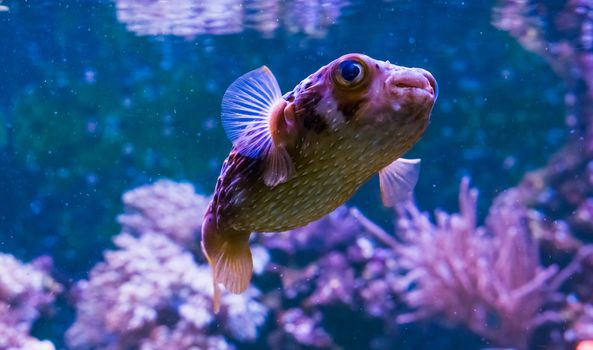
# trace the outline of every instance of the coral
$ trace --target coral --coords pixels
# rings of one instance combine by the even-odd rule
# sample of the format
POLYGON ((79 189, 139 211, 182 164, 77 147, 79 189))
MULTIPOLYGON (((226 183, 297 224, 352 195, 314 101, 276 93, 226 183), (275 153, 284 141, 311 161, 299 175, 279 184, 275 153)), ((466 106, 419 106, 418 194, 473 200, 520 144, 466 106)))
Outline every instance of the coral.
POLYGON ((140 340, 139 350, 162 350, 199 349, 230 350, 235 348, 225 340, 223 336, 210 336, 204 335, 202 331, 198 329, 186 322, 179 322, 173 329, 163 326, 159 326, 153 329, 147 337, 140 340))
POLYGON ((552 156, 545 167, 526 174, 520 184, 515 187, 521 192, 520 200, 529 205, 539 207, 548 218, 565 220, 570 226, 571 231, 580 233, 579 235, 593 237, 593 227, 582 223, 587 216, 590 205, 587 200, 593 196, 593 183, 590 176, 593 157, 593 63, 591 27, 593 29, 593 2, 586 0, 568 0, 554 4, 539 0, 500 0, 494 11, 494 25, 516 38, 523 47, 543 57, 564 81, 567 91, 564 99, 567 113, 565 119, 568 129, 569 140, 566 145, 552 156), (569 213, 578 212, 572 217, 560 217, 558 213, 569 213))
POLYGON ((118 216, 118 221, 121 225, 123 231, 137 235, 149 232, 156 232, 166 235, 174 241, 185 246, 191 246, 195 244, 201 230, 201 221, 209 202, 207 197, 196 194, 192 185, 187 183, 177 183, 172 181, 162 180, 150 185, 142 186, 125 193, 123 197, 126 212, 118 216))
POLYGON ((574 301, 568 302, 568 307, 566 311, 574 315, 574 320, 564 335, 567 341, 571 342, 575 342, 593 339, 593 305, 581 303, 574 301))
POLYGON ((301 309, 290 309, 280 315, 279 320, 280 326, 286 334, 294 338, 298 344, 312 347, 323 348, 328 348, 334 346, 333 340, 319 324, 323 316, 317 311, 312 316, 306 315, 301 309))
MULTIPOLYGON (((187 249, 201 222, 189 214, 201 206, 192 186, 163 181, 128 192, 124 197, 128 212, 118 218, 125 231, 114 239, 119 249, 105 254, 105 261, 94 268, 88 281, 78 282, 76 289, 78 318, 67 334, 67 342, 73 348, 123 349, 230 348, 245 342, 262 341, 259 336, 265 327, 268 345, 274 348, 338 348, 348 342, 335 331, 347 325, 358 330, 363 323, 372 322, 383 329, 381 338, 375 333, 362 334, 356 346, 383 349, 396 343, 399 325, 435 317, 463 326, 497 345, 526 349, 533 333, 545 322, 571 322, 573 329, 585 329, 586 318, 559 312, 559 307, 545 313, 547 302, 557 297, 560 287, 576 288, 564 282, 579 271, 587 271, 582 256, 560 272, 555 265, 545 267, 540 264, 537 238, 544 242, 552 235, 558 242, 563 225, 549 225, 537 211, 527 208, 521 200, 521 192, 513 188, 500 196, 491 208, 485 226, 478 226, 476 209, 477 191, 469 188, 468 179, 463 179, 459 194, 460 214, 436 213, 436 223, 410 203, 399 208, 396 237, 388 234, 354 208, 341 207, 323 219, 289 232, 260 235, 254 246, 255 285, 261 286, 263 293, 253 287, 243 295, 224 294, 220 322, 224 326, 215 331, 216 317, 211 314, 211 281, 207 267, 196 263, 187 249), (350 315, 347 320, 335 319, 335 313, 350 315), (276 323, 264 326, 268 314, 276 323), (377 241, 388 245, 379 248, 377 241)), ((586 256, 581 245, 567 241, 574 254, 586 256)))
POLYGON ((272 288, 266 293, 266 297, 274 307, 273 311, 279 327, 273 330, 268 340, 272 348, 299 349, 303 347, 320 348, 360 347, 368 348, 373 336, 364 333, 356 343, 343 339, 334 331, 343 327, 365 329, 362 325, 370 320, 385 324, 385 329, 389 329, 395 307, 393 288, 389 284, 397 272, 394 253, 390 249, 378 248, 365 235, 365 229, 356 216, 357 210, 342 206, 327 216, 304 227, 284 233, 264 234, 261 238, 262 245, 270 251, 271 261, 262 277, 272 281, 279 279, 282 288, 272 288), (348 319, 335 319, 334 313, 343 313, 349 315, 348 319))
POLYGON ((397 323, 408 323, 433 317, 441 317, 450 322, 462 325, 500 346, 508 346, 526 350, 532 331, 539 325, 538 315, 549 296, 559 285, 554 280, 558 269, 554 265, 546 268, 540 265, 537 244, 530 235, 528 224, 529 210, 515 198, 516 192, 510 192, 503 196, 491 207, 484 227, 478 226, 476 210, 477 190, 469 188, 469 181, 466 177, 461 183, 459 195, 460 213, 448 214, 441 211, 435 213, 435 224, 430 221, 428 214, 422 213, 411 203, 400 206, 396 233, 401 241, 397 241, 375 227, 368 229, 394 249, 402 276, 395 278, 395 288, 413 311, 397 315, 397 323))
POLYGON ((477 227, 476 203, 477 191, 469 189, 469 182, 466 177, 461 184, 459 197, 460 213, 456 214, 436 213, 436 225, 430 222, 427 214, 421 213, 413 206, 402 207, 398 225, 398 235, 404 241, 396 246, 401 266, 405 271, 400 286, 404 300, 416 311, 398 316, 398 321, 404 323, 439 315, 452 322, 461 324, 500 345, 526 349, 531 331, 535 328, 537 315, 544 303, 551 279, 557 271, 556 267, 543 268, 539 263, 537 244, 532 239, 526 226, 528 211, 509 194, 504 202, 495 203, 490 210, 485 227, 477 227))
POLYGON ((41 257, 29 264, 24 264, 17 260, 14 256, 6 254, 0 254, 0 350, 14 350, 18 349, 29 350, 44 350, 55 349, 50 341, 40 341, 30 336, 29 332, 33 324, 42 313, 49 311, 55 300, 56 295, 62 291, 62 287, 51 278, 48 273, 51 268, 51 259, 47 257, 41 257))
MULTIPOLYGON (((493 24, 500 29, 506 31, 511 35, 526 49, 534 52, 546 59, 555 71, 566 80, 583 79, 585 83, 590 84, 588 78, 591 73, 589 67, 591 56, 590 52, 593 47, 593 41, 591 36, 593 4, 590 0, 570 0, 559 2, 555 4, 540 0, 500 0, 493 12, 493 24)), ((569 86, 569 90, 575 86, 569 86)))
POLYGON ((24 264, 17 260, 14 256, 6 254, 0 254, 0 308, 2 311, 0 314, 0 323, 12 326, 28 332, 32 324, 40 315, 43 311, 47 311, 49 307, 54 303, 56 294, 61 293, 62 287, 53 280, 48 274, 49 269, 51 269, 51 259, 47 257, 43 257, 39 258, 31 264, 24 264))
POLYGON ((256 300, 260 292, 253 288, 241 295, 225 295, 222 300, 221 323, 225 325, 223 334, 211 334, 210 327, 216 320, 212 312, 211 292, 212 284, 207 266, 196 264, 191 254, 164 235, 148 232, 137 238, 125 233, 119 235, 113 240, 120 250, 105 252, 105 262, 99 264, 91 271, 89 280, 79 282, 76 287, 77 319, 66 335, 66 341, 73 349, 83 349, 91 347, 99 349, 125 349, 138 347, 149 349, 159 343, 169 341, 178 344, 186 344, 188 350, 197 344, 221 344, 216 347, 224 348, 220 336, 225 335, 237 341, 251 341, 255 339, 258 327, 265 321, 267 309, 256 300))
POLYGON ((0 349, 5 350, 55 350, 54 345, 49 341, 41 341, 30 336, 27 333, 0 323, 0 349))

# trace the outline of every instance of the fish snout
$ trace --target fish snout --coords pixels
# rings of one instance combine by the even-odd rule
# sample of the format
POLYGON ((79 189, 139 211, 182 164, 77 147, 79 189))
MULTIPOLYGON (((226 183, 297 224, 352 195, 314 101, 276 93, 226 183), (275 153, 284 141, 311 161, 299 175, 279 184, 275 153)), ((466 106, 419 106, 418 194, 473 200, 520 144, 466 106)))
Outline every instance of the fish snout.
POLYGON ((438 86, 436 80, 430 72, 420 68, 410 68, 408 69, 401 69, 392 71, 388 81, 391 91, 395 93, 401 93, 401 90, 418 89, 424 90, 432 95, 435 100, 438 94, 438 86))

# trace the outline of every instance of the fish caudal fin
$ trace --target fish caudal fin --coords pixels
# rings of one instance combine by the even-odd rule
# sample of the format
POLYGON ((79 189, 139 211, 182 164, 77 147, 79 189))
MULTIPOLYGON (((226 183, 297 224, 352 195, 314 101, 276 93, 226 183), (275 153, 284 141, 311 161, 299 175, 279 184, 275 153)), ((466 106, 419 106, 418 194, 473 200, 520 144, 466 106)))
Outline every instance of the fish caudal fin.
POLYGON ((249 242, 250 232, 236 232, 236 231, 220 233, 215 229, 214 220, 210 218, 206 218, 202 230, 202 249, 212 270, 213 284, 214 293, 213 298, 214 312, 218 313, 220 307, 221 293, 219 284, 223 284, 228 291, 237 294, 241 293, 248 288, 252 275, 253 265, 249 242))
POLYGON ((419 178, 420 159, 406 159, 400 158, 381 170, 379 172, 381 195, 384 206, 388 207, 392 207, 398 203, 408 200, 412 197, 412 192, 419 178))

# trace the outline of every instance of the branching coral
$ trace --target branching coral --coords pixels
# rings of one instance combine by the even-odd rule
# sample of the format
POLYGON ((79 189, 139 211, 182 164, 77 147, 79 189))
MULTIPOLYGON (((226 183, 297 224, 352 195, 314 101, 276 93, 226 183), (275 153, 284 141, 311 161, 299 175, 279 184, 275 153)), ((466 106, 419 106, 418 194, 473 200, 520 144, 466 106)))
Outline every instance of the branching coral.
POLYGON ((51 266, 51 260, 46 257, 39 258, 31 264, 23 264, 10 254, 0 254, 0 350, 47 350, 54 349, 53 344, 48 341, 40 341, 30 336, 29 332, 33 323, 43 312, 48 311, 55 300, 55 296, 62 291, 62 287, 53 280, 48 274, 48 270, 51 266))
POLYGON ((41 341, 32 337, 25 332, 0 324, 0 349, 5 350, 55 350, 54 345, 48 341, 41 341))
POLYGON ((569 224, 577 223, 573 232, 582 231, 581 235, 593 235, 590 225, 583 225, 583 217, 587 217, 590 205, 589 198, 593 196, 593 187, 589 174, 593 156, 593 2, 589 0, 570 0, 555 2, 536 0, 500 0, 494 10, 494 25, 510 34, 525 48, 536 53, 546 60, 563 80, 567 91, 564 99, 567 112, 565 118, 568 129, 569 140, 565 146, 550 158, 548 164, 543 168, 526 174, 523 180, 516 188, 521 191, 520 200, 532 206, 537 205, 548 218, 561 219, 557 213, 578 213, 566 219, 569 224))
MULTIPOLYGON (((197 264, 191 253, 200 224, 201 213, 207 200, 195 193, 190 185, 163 181, 128 192, 124 197, 127 212, 118 218, 124 230, 114 241, 118 249, 105 253, 105 260, 91 271, 89 279, 76 284, 77 319, 65 339, 71 348, 164 350, 200 348, 229 349, 249 341, 262 346, 262 331, 271 348, 338 348, 346 345, 381 349, 396 345, 401 324, 436 316, 465 327, 497 345, 526 349, 535 329, 544 321, 566 322, 567 316, 556 311, 544 312, 547 303, 564 282, 578 270, 586 252, 559 273, 555 266, 544 267, 540 264, 535 237, 550 229, 537 212, 526 208, 520 200, 521 191, 511 190, 499 197, 490 210, 485 226, 478 226, 476 208, 477 193, 464 179, 459 194, 460 212, 456 214, 436 213, 436 223, 410 203, 399 208, 397 238, 385 232, 354 208, 341 207, 323 219, 289 232, 258 236, 260 245, 254 244, 255 284, 264 292, 253 287, 242 295, 224 294, 220 317, 212 315, 210 275, 206 266, 197 264), (371 331, 357 334, 357 344, 337 332, 346 322, 350 328, 371 322, 381 328, 381 338, 371 331), (367 232, 372 233, 388 247, 378 247, 367 232), (335 318, 335 312, 349 316, 347 320, 335 318), (268 316, 276 322, 265 322, 268 316)), ((582 311, 579 321, 573 321, 574 328, 584 329, 588 321, 582 311)))
POLYGON ((469 188, 469 182, 467 178, 462 181, 459 196, 460 213, 448 214, 437 210, 435 215, 436 223, 431 222, 428 214, 422 213, 411 203, 401 206, 397 223, 397 233, 401 241, 396 241, 377 227, 372 227, 367 221, 367 227, 396 251, 402 275, 397 282, 397 287, 403 299, 414 311, 397 316, 398 323, 408 323, 435 316, 439 316, 453 323, 462 325, 500 346, 509 346, 521 349, 527 348, 530 334, 540 322, 539 315, 547 298, 559 286, 559 282, 554 280, 558 269, 554 266, 545 268, 540 265, 537 245, 529 233, 528 221, 530 213, 511 193, 501 197, 491 208, 484 227, 478 226, 476 209, 477 191, 469 188))
MULTIPOLYGON (((88 280, 77 282, 75 289, 77 319, 65 336, 67 344, 74 349, 86 349, 90 347, 98 349, 188 349, 199 348, 229 349, 233 346, 227 341, 250 342, 257 338, 259 327, 265 322, 268 310, 258 299, 260 292, 253 287, 241 295, 225 295, 222 300, 221 316, 217 319, 213 313, 211 297, 212 282, 208 266, 197 264, 190 250, 195 248, 196 238, 201 226, 201 220, 208 199, 195 193, 191 185, 159 180, 156 184, 141 187, 126 193, 123 197, 127 212, 119 216, 118 220, 122 225, 124 232, 114 238, 114 242, 119 249, 104 253, 105 261, 93 267, 88 280), (213 325, 219 320, 224 326, 217 331, 213 325)), ((257 248, 255 265, 261 267, 268 255, 257 248)))
POLYGON ((123 231, 138 235, 147 232, 158 232, 185 246, 191 246, 196 243, 196 239, 201 229, 201 222, 209 201, 207 197, 196 194, 192 185, 187 183, 177 183, 172 181, 162 180, 153 184, 140 187, 127 192, 123 196, 123 201, 125 205, 125 213, 118 216, 118 221, 122 226, 123 231))
POLYGON ((365 229, 350 209, 344 206, 325 217, 304 227, 288 232, 263 236, 262 245, 270 250, 271 261, 264 276, 273 281, 275 276, 279 277, 282 288, 281 292, 270 290, 266 297, 282 307, 273 308, 279 327, 272 332, 269 341, 273 348, 338 348, 342 346, 368 348, 373 337, 363 331, 363 324, 372 320, 379 324, 383 323, 388 330, 393 322, 390 318, 396 306, 395 295, 391 282, 397 273, 393 250, 376 247, 364 234, 365 229), (361 330, 355 343, 350 339, 341 339, 335 330, 344 326, 345 322, 350 326, 361 330), (346 319, 334 319, 334 311, 353 316, 346 319))
POLYGON ((222 318, 225 329, 218 334, 211 334, 210 328, 216 321, 212 312, 210 273, 205 265, 196 265, 191 254, 165 236, 157 233, 147 233, 138 238, 125 233, 115 237, 115 242, 120 250, 105 252, 105 262, 99 264, 91 271, 89 280, 79 282, 76 287, 77 319, 66 335, 67 344, 75 349, 97 348, 104 349, 150 348, 156 344, 168 341, 178 344, 187 344, 186 350, 198 344, 219 344, 223 348, 220 336, 225 335, 238 341, 249 341, 255 339, 258 327, 265 321, 267 309, 255 299, 260 293, 253 287, 240 296, 229 295, 222 298, 222 318))

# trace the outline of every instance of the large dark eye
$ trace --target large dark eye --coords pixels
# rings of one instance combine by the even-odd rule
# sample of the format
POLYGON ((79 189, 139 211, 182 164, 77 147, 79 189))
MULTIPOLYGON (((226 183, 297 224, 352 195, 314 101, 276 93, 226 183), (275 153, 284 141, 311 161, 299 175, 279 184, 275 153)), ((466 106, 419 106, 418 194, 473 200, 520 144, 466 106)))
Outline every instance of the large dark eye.
POLYGON ((364 68, 361 63, 355 60, 347 60, 342 62, 341 62, 337 68, 335 76, 337 82, 346 87, 351 87, 363 80, 365 72, 364 73, 364 68))

